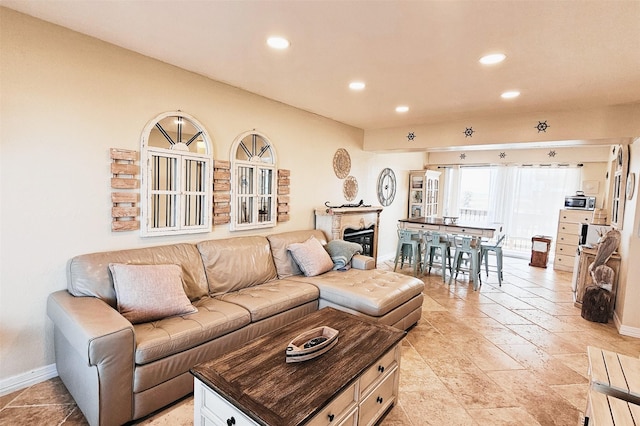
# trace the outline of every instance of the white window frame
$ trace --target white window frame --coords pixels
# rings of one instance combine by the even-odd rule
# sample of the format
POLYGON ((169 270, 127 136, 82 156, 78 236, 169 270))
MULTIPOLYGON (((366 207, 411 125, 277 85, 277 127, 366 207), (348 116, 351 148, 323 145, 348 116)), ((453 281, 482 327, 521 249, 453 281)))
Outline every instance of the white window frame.
POLYGON ((261 132, 253 130, 242 133, 237 137, 231 148, 230 158, 232 166, 231 191, 232 201, 230 230, 235 231, 276 227, 277 221, 277 181, 276 154, 275 149, 269 138, 261 132), (259 156, 252 152, 252 157, 248 160, 241 160, 236 158, 237 151, 244 138, 254 135, 261 138, 269 145, 269 150, 272 161, 268 163, 261 161, 259 156), (266 186, 270 187, 270 191, 263 194, 259 192, 261 170, 268 171, 272 174, 270 180, 266 186), (261 204, 260 200, 270 197, 269 208, 270 216, 268 220, 260 220, 259 208, 261 204), (252 170, 251 177, 251 182, 247 182, 247 186, 253 191, 241 193, 238 188, 241 180, 247 178, 247 173, 242 173, 243 169, 252 170), (247 199, 251 203, 250 209, 241 213, 242 202, 247 199))
POLYGON ((161 114, 147 124, 142 134, 141 147, 141 165, 143 169, 141 176, 141 212, 142 220, 141 233, 143 237, 211 232, 212 224, 212 199, 213 165, 211 140, 203 126, 193 117, 180 111, 173 111, 161 114), (204 142, 204 153, 198 153, 180 149, 179 144, 173 145, 169 148, 149 146, 149 136, 153 128, 163 119, 172 116, 189 120, 197 130, 201 131, 204 142), (152 161, 154 157, 173 159, 177 162, 174 175, 175 190, 153 190, 154 173, 152 161), (173 226, 155 226, 152 197, 175 194, 175 203, 169 208, 165 210, 171 217, 167 222, 171 222, 173 226), (189 160, 196 161, 202 164, 203 170, 203 179, 200 189, 195 191, 187 189, 189 182, 185 175, 188 169, 185 165, 189 160), (199 223, 195 225, 187 223, 187 201, 190 196, 202 197, 202 202, 200 206, 199 223))

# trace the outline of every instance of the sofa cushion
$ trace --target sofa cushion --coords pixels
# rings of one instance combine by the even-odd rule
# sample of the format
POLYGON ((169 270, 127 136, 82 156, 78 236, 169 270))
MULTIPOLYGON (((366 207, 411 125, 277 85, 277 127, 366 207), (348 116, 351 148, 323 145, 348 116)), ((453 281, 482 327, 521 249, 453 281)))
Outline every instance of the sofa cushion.
POLYGON ((241 328, 250 323, 250 315, 248 311, 237 305, 225 302, 214 298, 205 297, 194 303, 199 311, 191 315, 168 318, 157 321, 134 325, 136 343, 135 364, 145 364, 183 351, 241 328))
POLYGON ((265 284, 253 287, 243 289, 225 294, 216 296, 217 299, 236 304, 243 307, 251 313, 251 322, 256 322, 312 301, 318 299, 319 295, 319 291, 317 287, 313 285, 294 281, 280 280, 276 280, 265 284))
POLYGON ((305 276, 315 276, 333 269, 334 264, 331 258, 321 243, 312 235, 309 239, 302 243, 295 243, 291 244, 287 247, 298 266, 305 276))
POLYGON ((415 277, 377 269, 371 270, 358 270, 353 268, 347 271, 331 271, 316 277, 293 277, 289 279, 313 284, 320 289, 320 299, 376 317, 382 316, 421 293, 424 288, 424 283, 415 277))
POLYGON ((173 244, 175 245, 158 246, 147 248, 112 251, 81 255, 73 258, 67 264, 68 291, 75 296, 85 296, 98 297, 116 309, 116 296, 109 270, 109 263, 134 264, 181 264, 186 293, 190 300, 193 301, 207 295, 207 283, 201 259, 196 246, 192 244, 173 244))
POLYGON ((278 278, 283 279, 295 275, 299 275, 302 273, 299 267, 288 250, 288 246, 294 243, 301 243, 313 236, 317 239, 324 245, 326 244, 326 237, 322 230, 305 230, 301 231, 295 231, 269 235, 267 238, 271 247, 271 251, 273 259, 277 272, 278 278))
POLYGON ((197 311, 185 294, 183 287, 182 268, 178 265, 140 265, 110 264, 109 268, 111 272, 116 293, 118 311, 133 324, 151 321, 173 316, 190 314, 197 311))
POLYGON ((276 270, 271 255, 269 243, 265 237, 257 236, 249 236, 224 239, 203 241, 197 244, 204 266, 208 283, 210 295, 218 295, 253 286, 267 282, 276 278, 276 270))

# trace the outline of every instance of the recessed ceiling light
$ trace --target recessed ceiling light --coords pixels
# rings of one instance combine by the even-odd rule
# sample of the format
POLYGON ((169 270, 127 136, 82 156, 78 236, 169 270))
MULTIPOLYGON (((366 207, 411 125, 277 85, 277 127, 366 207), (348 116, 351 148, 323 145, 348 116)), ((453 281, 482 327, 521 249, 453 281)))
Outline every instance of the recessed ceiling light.
POLYGON ((506 99, 510 99, 518 97, 520 94, 520 92, 518 91, 507 91, 501 94, 502 99, 503 98, 506 99))
POLYGON ((272 36, 274 37, 269 37, 267 40, 267 44, 271 47, 275 49, 285 49, 289 47, 290 46, 290 42, 286 39, 284 37, 276 36, 272 36))
POLYGON ((396 112, 401 113, 407 112, 409 111, 409 107, 407 106, 399 106, 395 108, 396 112))
POLYGON ((496 54, 492 54, 486 55, 480 58, 479 62, 486 65, 490 65, 499 63, 503 61, 506 57, 507 56, 501 53, 494 53, 496 54))
POLYGON ((352 90, 363 90, 365 87, 366 86, 364 82, 356 81, 349 83, 349 88, 352 90))

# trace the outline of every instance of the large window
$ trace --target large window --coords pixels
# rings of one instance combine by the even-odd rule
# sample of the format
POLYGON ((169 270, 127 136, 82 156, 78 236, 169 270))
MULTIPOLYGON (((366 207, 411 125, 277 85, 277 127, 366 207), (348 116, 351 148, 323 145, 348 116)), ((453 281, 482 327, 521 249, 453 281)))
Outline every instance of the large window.
POLYGON ((555 235, 557 231, 558 211, 564 207, 564 196, 575 193, 580 188, 581 172, 578 167, 522 166, 485 166, 474 167, 448 168, 445 174, 448 187, 445 196, 444 209, 451 212, 450 216, 459 216, 461 222, 477 222, 500 223, 508 237, 504 249, 523 253, 530 251, 531 239, 534 235, 555 235))
POLYGON ((147 125, 143 134, 141 160, 143 167, 141 191, 142 195, 142 233, 146 236, 207 232, 211 230, 211 197, 212 189, 211 148, 209 139, 203 127, 193 118, 181 112, 172 112, 162 114, 147 125))
POLYGON ((243 133, 238 137, 232 148, 232 211, 231 230, 254 229, 259 228, 272 227, 276 225, 276 176, 275 169, 276 165, 274 149, 268 139, 263 135, 255 131, 243 133))

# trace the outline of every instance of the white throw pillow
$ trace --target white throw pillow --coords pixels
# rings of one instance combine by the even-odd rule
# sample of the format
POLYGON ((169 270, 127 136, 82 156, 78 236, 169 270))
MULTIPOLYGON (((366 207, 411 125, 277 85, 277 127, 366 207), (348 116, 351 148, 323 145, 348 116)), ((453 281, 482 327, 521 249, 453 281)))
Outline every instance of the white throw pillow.
POLYGON ((197 312, 197 308, 192 305, 183 288, 182 266, 169 264, 161 265, 140 265, 112 264, 108 265, 112 275, 117 299, 118 311, 133 324, 158 320, 163 318, 197 312))
POLYGON ((291 244, 286 248, 290 251, 293 258, 305 276, 316 276, 328 271, 332 270, 334 265, 332 260, 320 241, 313 236, 303 243, 297 243, 291 244))

